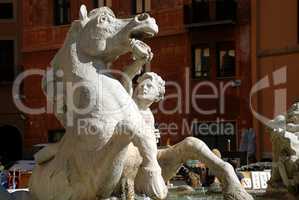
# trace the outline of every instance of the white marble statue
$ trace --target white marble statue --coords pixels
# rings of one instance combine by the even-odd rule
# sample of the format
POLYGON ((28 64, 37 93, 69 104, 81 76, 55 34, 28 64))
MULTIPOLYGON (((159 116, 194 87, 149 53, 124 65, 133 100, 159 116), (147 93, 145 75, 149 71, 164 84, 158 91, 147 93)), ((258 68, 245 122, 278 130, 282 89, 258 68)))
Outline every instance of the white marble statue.
POLYGON ((273 154, 273 163, 271 180, 269 182, 269 192, 278 189, 285 188, 298 197, 299 197, 299 102, 295 102, 288 111, 286 115, 279 115, 274 119, 270 121, 268 125, 270 129, 271 133, 272 148, 273 154))
POLYGON ((68 87, 62 93, 63 99, 52 99, 54 104, 63 108, 54 111, 57 117, 65 127, 66 133, 59 145, 55 156, 49 161, 38 166, 34 169, 30 183, 30 191, 33 198, 40 200, 92 200, 110 197, 121 176, 128 147, 131 142, 137 147, 142 157, 142 164, 136 178, 140 184, 140 190, 153 198, 164 199, 167 194, 167 188, 161 175, 161 169, 157 160, 157 149, 155 137, 149 128, 144 127, 145 123, 134 101, 118 81, 104 74, 114 60, 119 56, 128 52, 139 55, 138 48, 133 48, 137 39, 154 35, 159 31, 154 19, 147 14, 141 14, 131 19, 117 19, 112 11, 106 7, 93 10, 88 14, 85 6, 81 6, 80 13, 80 20, 73 22, 64 44, 52 61, 55 75, 58 70, 63 70, 64 76, 55 77, 53 81, 60 81, 66 85, 79 86, 72 93, 68 87), (82 128, 81 124, 87 124, 87 128, 82 128))
POLYGON ((218 178, 222 182, 224 198, 228 200, 249 200, 253 199, 242 187, 231 165, 218 158, 203 142, 195 138, 190 137, 172 147, 158 151, 156 143, 157 131, 154 126, 154 117, 149 107, 155 102, 161 100, 165 92, 164 81, 154 73, 146 73, 139 78, 137 88, 133 91, 131 80, 139 73, 142 66, 153 58, 150 48, 139 39, 153 36, 159 31, 154 19, 147 14, 141 14, 131 19, 117 19, 109 8, 105 7, 93 10, 88 15, 85 6, 81 6, 80 13, 80 20, 73 22, 63 47, 57 54, 52 62, 54 79, 46 80, 44 85, 48 98, 55 106, 55 115, 65 127, 66 133, 60 142, 47 147, 34 156, 38 164, 33 173, 30 182, 30 192, 34 200, 90 200, 103 199, 121 195, 121 187, 126 187, 133 192, 145 194, 154 199, 165 199, 167 195, 167 188, 165 184, 176 172, 183 162, 189 159, 197 159, 203 161, 218 178), (117 80, 111 77, 111 63, 121 55, 130 51, 134 58, 134 62, 124 69, 122 84, 117 80), (50 83, 55 83, 55 91, 52 95, 50 83), (66 87, 58 91, 60 81, 66 87), (71 85, 77 89, 68 88, 67 85, 71 85))

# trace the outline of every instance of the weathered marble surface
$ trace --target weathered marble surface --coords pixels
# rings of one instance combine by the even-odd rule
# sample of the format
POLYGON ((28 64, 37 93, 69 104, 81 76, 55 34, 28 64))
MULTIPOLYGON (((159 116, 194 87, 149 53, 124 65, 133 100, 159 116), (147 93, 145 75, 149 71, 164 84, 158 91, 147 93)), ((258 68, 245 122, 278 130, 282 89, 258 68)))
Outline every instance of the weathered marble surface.
POLYGON ((103 7, 92 11, 88 14, 86 9, 83 5, 80 10, 80 20, 73 22, 64 45, 52 61, 54 79, 45 81, 44 87, 49 100, 55 105, 55 114, 66 129, 66 134, 59 143, 52 145, 38 153, 35 157, 38 164, 33 173, 30 183, 30 191, 33 198, 37 200, 85 200, 106 199, 113 195, 121 196, 118 187, 127 188, 129 192, 143 193, 155 199, 166 199, 167 191, 165 184, 176 172, 182 163, 189 159, 197 159, 203 161, 218 178, 222 184, 224 199, 241 200, 251 200, 252 198, 242 187, 231 165, 218 158, 203 142, 195 138, 190 137, 172 147, 158 151, 156 143, 157 132, 154 128, 154 118, 149 107, 153 103, 160 100, 164 93, 164 81, 157 75, 153 73, 147 73, 141 77, 134 95, 131 81, 139 72, 143 64, 150 62, 153 56, 149 47, 139 39, 155 35, 159 31, 154 19, 147 14, 141 14, 131 19, 117 19, 109 8, 103 7), (124 69, 122 84, 113 78, 107 69, 113 69, 110 64, 121 55, 130 51, 134 58, 133 63, 124 69), (54 96, 49 89, 50 83, 81 84, 72 94, 69 90, 55 91, 54 96), (80 129, 78 122, 83 119, 90 128, 98 130, 96 134, 92 134, 89 129, 80 129), (86 112, 73 112, 78 108, 86 112), (70 103, 69 98, 73 99, 70 103))
MULTIPOLYGON (((55 113, 57 117, 66 128, 66 133, 59 144, 54 156, 48 155, 48 159, 39 160, 39 164, 34 170, 30 183, 30 191, 33 197, 39 200, 50 200, 54 199, 69 200, 83 200, 109 198, 120 179, 123 169, 128 147, 131 142, 137 147, 142 158, 142 165, 136 177, 139 181, 140 190, 153 198, 164 199, 167 194, 167 189, 161 174, 161 169, 157 160, 157 148, 155 138, 151 129, 147 127, 134 101, 121 84, 116 80, 107 75, 109 66, 119 56, 128 52, 138 55, 143 53, 138 46, 138 38, 156 35, 158 27, 154 19, 147 14, 142 14, 130 19, 117 19, 112 11, 106 7, 93 10, 88 14, 85 6, 81 6, 80 13, 80 20, 73 22, 65 42, 63 46, 52 61, 55 76, 60 69, 64 74, 61 78, 61 72, 54 78, 54 83, 58 82, 80 86, 74 92, 67 89, 51 97, 49 89, 50 82, 45 82, 46 92, 50 101, 56 106, 55 113), (88 128, 81 128, 79 122, 87 123, 88 128), (58 94, 63 98, 57 99, 58 94)), ((140 59, 134 63, 140 64, 140 59)))

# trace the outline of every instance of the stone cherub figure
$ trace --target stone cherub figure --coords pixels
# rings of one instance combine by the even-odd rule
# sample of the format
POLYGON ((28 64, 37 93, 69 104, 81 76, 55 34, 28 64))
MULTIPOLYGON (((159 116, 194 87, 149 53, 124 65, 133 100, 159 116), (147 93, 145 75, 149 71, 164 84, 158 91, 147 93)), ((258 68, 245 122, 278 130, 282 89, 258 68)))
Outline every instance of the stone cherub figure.
POLYGON ((272 148, 273 154, 273 163, 271 180, 269 182, 269 191, 284 187, 299 197, 299 102, 295 102, 288 111, 286 115, 279 115, 274 119, 270 121, 268 125, 270 129, 271 133, 272 148))
MULTIPOLYGON (((160 76, 155 73, 151 72, 147 72, 145 73, 137 79, 137 85, 133 93, 133 87, 132 80, 136 74, 139 74, 140 68, 138 67, 131 66, 126 69, 123 77, 128 79, 123 79, 122 82, 124 86, 132 97, 138 107, 146 125, 145 127, 152 129, 151 133, 154 133, 158 141, 160 137, 159 131, 155 128, 155 120, 152 112, 151 111, 150 106, 155 102, 157 102, 163 99, 165 91, 165 82, 160 76)), ((133 200, 135 193, 134 180, 141 163, 142 159, 139 153, 137 148, 131 143, 129 146, 128 155, 126 160, 122 177, 121 181, 116 190, 116 193, 121 193, 123 198, 121 199, 133 200)), ((149 50, 150 57, 144 59, 151 60, 152 54, 149 50)))
POLYGON ((253 199, 242 187, 231 165, 225 162, 212 153, 205 143, 195 138, 191 137, 169 148, 157 151, 156 136, 153 124, 154 119, 149 108, 152 102, 157 101, 157 95, 161 96, 164 87, 160 78, 150 73, 145 74, 140 80, 135 94, 132 99, 132 86, 120 82, 109 75, 109 70, 113 69, 111 63, 124 53, 131 52, 135 58, 134 62, 123 71, 129 78, 134 77, 144 63, 149 62, 153 56, 148 46, 140 40, 144 38, 153 36, 159 31, 154 19, 147 14, 142 14, 130 19, 117 19, 112 11, 106 7, 95 9, 88 14, 85 6, 81 6, 79 20, 73 22, 64 44, 52 61, 54 78, 45 81, 44 87, 48 98, 55 106, 55 114, 65 128, 66 133, 60 142, 52 145, 36 154, 35 158, 38 164, 34 170, 30 182, 30 194, 34 200, 85 200, 106 199, 113 195, 117 196, 121 195, 118 188, 129 180, 134 183, 134 191, 147 195, 154 199, 165 199, 167 195, 167 188, 165 184, 176 172, 183 162, 189 159, 197 159, 203 161, 222 183, 224 199, 230 200, 249 200, 253 199), (54 91, 54 95, 51 96, 51 83, 63 83, 66 87, 70 85, 74 87, 54 91), (82 128, 82 123, 88 127, 82 128))
MULTIPOLYGON (((251 199, 251 196, 246 193, 239 185, 239 181, 235 179, 236 177, 230 165, 222 160, 216 155, 199 139, 193 137, 189 137, 181 142, 169 148, 158 150, 158 161, 162 169, 162 175, 166 183, 174 176, 175 176, 182 164, 191 159, 197 159, 206 162, 207 166, 214 170, 218 176, 222 181, 222 183, 225 199, 251 199), (228 194, 228 188, 235 188, 234 194, 228 194), (225 177, 227 174, 231 174, 231 177, 225 177)), ((132 85, 132 80, 140 71, 142 66, 138 66, 130 65, 124 71, 124 75, 122 81, 122 83, 130 95, 132 95, 146 123, 155 131, 155 122, 154 117, 149 107, 155 102, 157 102, 163 99, 165 91, 165 82, 158 74, 151 72, 147 72, 138 78, 135 90, 134 91, 132 85)), ((129 147, 129 151, 122 178, 122 192, 127 194, 126 199, 134 199, 134 180, 141 162, 141 158, 136 147, 132 143, 129 147)), ((149 53, 144 57, 139 59, 145 59, 148 63, 153 57, 149 47, 145 47, 149 53)), ((135 188, 139 187, 135 183, 135 188)), ((141 45, 146 46, 146 44, 141 45)))

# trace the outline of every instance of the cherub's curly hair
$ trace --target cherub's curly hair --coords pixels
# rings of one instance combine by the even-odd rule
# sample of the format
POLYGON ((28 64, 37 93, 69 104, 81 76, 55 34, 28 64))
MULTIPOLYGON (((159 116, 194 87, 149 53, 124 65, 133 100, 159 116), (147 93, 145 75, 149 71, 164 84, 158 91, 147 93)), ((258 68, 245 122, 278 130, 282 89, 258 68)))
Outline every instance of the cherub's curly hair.
POLYGON ((159 94, 156 98, 155 101, 157 102, 163 99, 164 98, 165 90, 165 82, 160 76, 153 72, 147 72, 145 73, 137 79, 137 82, 138 84, 147 79, 149 79, 154 82, 157 86, 158 88, 159 94))

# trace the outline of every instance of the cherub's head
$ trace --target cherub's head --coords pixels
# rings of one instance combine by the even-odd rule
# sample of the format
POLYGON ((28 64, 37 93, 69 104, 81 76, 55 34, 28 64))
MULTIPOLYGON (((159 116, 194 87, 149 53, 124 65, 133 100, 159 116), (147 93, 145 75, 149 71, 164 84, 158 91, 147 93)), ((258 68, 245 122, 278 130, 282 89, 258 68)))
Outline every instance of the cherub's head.
POLYGON ((135 90, 134 95, 135 99, 139 101, 146 101, 150 103, 157 102, 163 99, 164 98, 165 90, 165 82, 160 76, 155 73, 151 72, 147 72, 142 75, 142 76, 138 78, 137 82, 138 84, 135 90))

